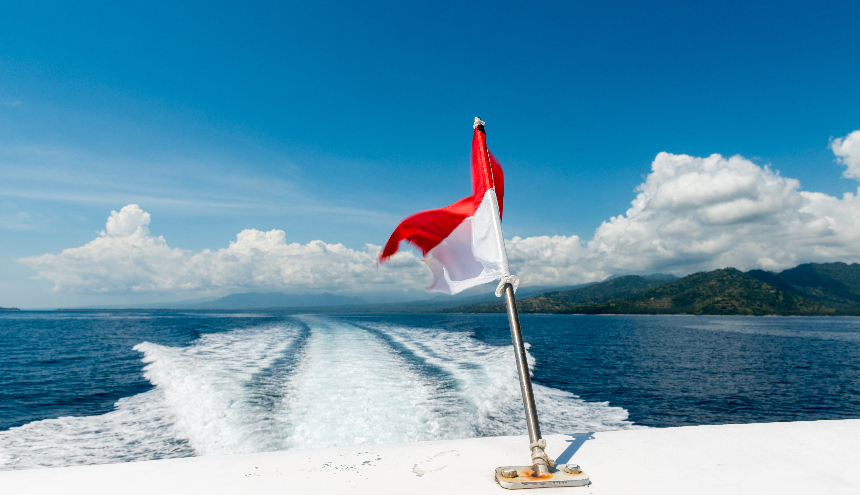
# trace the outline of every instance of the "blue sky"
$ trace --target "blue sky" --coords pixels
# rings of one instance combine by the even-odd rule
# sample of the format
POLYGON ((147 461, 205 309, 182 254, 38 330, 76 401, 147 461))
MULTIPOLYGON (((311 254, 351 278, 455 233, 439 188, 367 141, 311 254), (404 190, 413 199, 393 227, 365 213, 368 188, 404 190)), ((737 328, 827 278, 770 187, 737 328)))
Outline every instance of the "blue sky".
MULTIPOLYGON (((187 298, 209 294, 283 287, 288 283, 197 282, 147 289, 139 284, 56 284, 63 269, 53 259, 54 275, 19 260, 87 245, 99 236, 110 213, 133 203, 152 217, 147 232, 188 255, 227 248, 244 229, 284 231, 286 244, 319 241, 357 251, 383 244, 399 220, 413 211, 444 206, 469 193, 468 162, 472 118, 479 114, 487 123, 488 143, 507 171, 505 237, 576 236, 585 246, 602 224, 626 212, 652 173, 659 152, 696 157, 741 155, 751 163, 800 182, 795 191, 817 192, 836 198, 858 190, 829 141, 860 129, 860 39, 857 35, 858 2, 813 2, 671 2, 455 3, 427 2, 359 4, 212 2, 87 3, 21 2, 4 6, 0 37, 0 306, 38 307, 187 298)), ((768 252, 740 260, 714 250, 704 262, 614 265, 628 271, 659 269, 678 273, 723 262, 776 268, 789 262, 826 261, 852 253, 823 251, 821 246, 784 257, 768 252)), ((606 265, 557 281, 571 284, 617 271, 606 265)), ((357 287, 308 283, 295 290, 357 291, 357 287)), ((74 271, 79 279, 98 265, 74 271)), ((738 175, 759 173, 740 166, 738 175)))

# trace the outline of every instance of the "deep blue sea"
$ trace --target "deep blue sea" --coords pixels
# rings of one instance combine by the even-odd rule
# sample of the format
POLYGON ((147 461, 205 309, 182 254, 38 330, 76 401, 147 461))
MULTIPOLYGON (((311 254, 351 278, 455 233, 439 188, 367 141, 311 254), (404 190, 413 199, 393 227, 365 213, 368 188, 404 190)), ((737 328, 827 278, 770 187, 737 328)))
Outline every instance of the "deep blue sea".
MULTIPOLYGON (((279 313, 76 312, 0 312, 0 470, 226 453, 516 434, 526 433, 509 330, 505 315, 294 315, 279 313)), ((522 315, 522 324, 532 363, 538 410, 544 433, 710 424, 860 418, 860 318, 522 315)))

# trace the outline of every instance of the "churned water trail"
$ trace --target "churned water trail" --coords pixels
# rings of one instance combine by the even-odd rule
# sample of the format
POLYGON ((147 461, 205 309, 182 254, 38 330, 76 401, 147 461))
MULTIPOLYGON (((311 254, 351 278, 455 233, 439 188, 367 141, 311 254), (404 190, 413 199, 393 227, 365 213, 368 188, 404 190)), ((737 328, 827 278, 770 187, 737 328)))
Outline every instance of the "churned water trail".
POLYGON ((171 411, 167 408, 159 389, 122 399, 116 403, 114 411, 97 416, 65 417, 36 421, 0 433, 0 470, 123 462, 150 459, 192 456, 195 452, 174 427, 171 411))
POLYGON ((285 448, 278 435, 271 435, 271 413, 260 399, 261 389, 248 386, 257 374, 269 367, 294 344, 301 332, 300 325, 278 324, 205 335, 185 347, 173 347, 146 342, 136 345, 133 349, 143 354, 144 375, 156 388, 147 392, 118 400, 114 411, 97 416, 67 417, 37 421, 0 433, 0 469, 9 469, 111 462, 211 454, 253 452, 285 448))
POLYGON ((277 429, 272 430, 273 416, 265 387, 253 386, 255 377, 269 368, 287 353, 291 352, 303 329, 298 325, 280 324, 204 336, 192 345, 184 348, 176 348, 147 343, 138 344, 134 349, 144 354, 144 375, 161 393, 165 405, 171 414, 176 435, 187 442, 197 454, 202 455, 252 452, 280 449, 284 447, 277 429))
POLYGON ((338 320, 314 316, 303 317, 310 330, 310 336, 302 350, 295 371, 285 388, 284 413, 290 428, 290 447, 300 448, 412 441, 439 438, 463 438, 475 435, 463 410, 463 403, 443 392, 444 386, 414 366, 377 336, 363 328, 338 320))
MULTIPOLYGON (((447 331, 439 328, 417 328, 400 325, 365 323, 368 327, 376 329, 403 346, 427 364, 439 368, 451 381, 451 388, 468 413, 472 429, 477 436, 490 436, 522 434, 526 429, 513 346, 490 345, 467 333, 447 331)), ((588 430, 594 431, 632 427, 625 409, 610 406, 604 402, 586 402, 571 393, 534 383, 534 391, 543 433, 557 433, 588 430)), ((535 367, 534 357, 527 353, 530 369, 535 367)))
MULTIPOLYGON (((395 324, 363 324, 336 317, 305 315, 204 335, 183 346, 141 342, 133 347, 145 364, 142 375, 152 386, 151 390, 118 400, 112 412, 88 416, 69 416, 35 421, 0 432, 0 470, 112 462, 184 456, 256 452, 300 448, 402 442, 524 433, 525 429, 512 347, 483 343, 471 335, 441 328, 418 328, 395 324)), ((570 393, 544 386, 535 386, 545 432, 631 428, 625 409, 598 402, 586 402, 570 393)))

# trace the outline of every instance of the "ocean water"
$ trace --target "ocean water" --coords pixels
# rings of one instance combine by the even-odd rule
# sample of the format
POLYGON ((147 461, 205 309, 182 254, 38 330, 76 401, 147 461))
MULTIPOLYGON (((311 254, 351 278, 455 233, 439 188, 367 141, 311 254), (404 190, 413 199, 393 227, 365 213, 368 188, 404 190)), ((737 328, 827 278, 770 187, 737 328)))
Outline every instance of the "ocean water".
MULTIPOLYGON (((73 312, 25 312, 0 314, 0 470, 303 448, 522 434, 526 431, 507 321, 504 315, 297 315, 275 313, 73 312)), ((522 315, 543 433, 558 433, 685 425, 860 418, 860 318, 756 318, 750 317, 522 315)))

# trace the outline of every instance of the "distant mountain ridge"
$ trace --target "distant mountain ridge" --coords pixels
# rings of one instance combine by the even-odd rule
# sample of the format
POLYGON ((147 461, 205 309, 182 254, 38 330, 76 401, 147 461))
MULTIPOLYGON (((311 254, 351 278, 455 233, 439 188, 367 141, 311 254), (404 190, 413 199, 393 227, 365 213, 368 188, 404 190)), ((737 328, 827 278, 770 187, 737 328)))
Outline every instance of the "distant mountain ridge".
POLYGON ((860 264, 849 264, 839 262, 823 264, 803 264, 791 269, 785 270, 779 273, 767 272, 760 270, 751 270, 747 275, 779 288, 810 299, 815 300, 840 311, 851 313, 856 313, 860 304, 860 264))
MULTIPOLYGON (((518 310, 522 312, 547 313, 563 312, 573 305, 592 304, 629 296, 638 292, 670 282, 673 278, 664 278, 654 279, 633 275, 629 275, 609 279, 603 282, 588 285, 568 290, 547 292, 531 298, 523 298, 518 301, 518 310)), ((485 312, 498 313, 507 312, 504 303, 496 300, 489 302, 475 304, 453 309, 457 311, 481 313, 485 312)))
POLYGON ((714 315, 834 315, 837 311, 820 303, 774 287, 766 283, 748 276, 734 267, 707 272, 697 273, 626 298, 569 309, 563 312, 593 314, 607 313, 616 314, 681 314, 714 315))
MULTIPOLYGON (((497 299, 492 292, 469 296, 464 300, 458 301, 449 297, 444 298, 401 302, 371 303, 359 298, 325 293, 314 295, 289 295, 277 292, 269 293, 250 292, 229 295, 213 301, 176 306, 176 309, 211 310, 294 309, 305 309, 322 312, 355 312, 359 313, 376 312, 434 312, 441 309, 461 305, 462 303, 497 299)), ((553 287, 539 287, 537 288, 524 288, 524 294, 537 295, 553 287)))
MULTIPOLYGON (((278 292, 261 293, 253 292, 233 294, 216 299, 204 298, 180 301, 129 305, 105 305, 74 308, 59 308, 66 311, 90 311, 94 310, 107 311, 236 311, 271 310, 295 312, 350 313, 429 313, 457 306, 498 300, 494 294, 495 286, 485 285, 462 292, 454 296, 438 293, 434 296, 396 301, 368 301, 361 298, 328 293, 291 295, 278 292)), ((555 286, 537 286, 533 287, 522 287, 518 293, 527 296, 535 296, 551 290, 568 289, 580 286, 559 287, 555 286)), ((371 293, 368 297, 375 299, 380 297, 371 293)))
MULTIPOLYGON (((746 273, 730 268, 694 274, 681 278, 663 274, 614 276, 602 282, 564 287, 522 287, 518 292, 518 310, 523 313, 659 314, 770 315, 860 315, 860 264, 832 263, 819 264, 809 263, 777 273, 754 269, 746 273)), ((502 300, 495 297, 490 286, 484 286, 479 290, 448 296, 393 302, 369 302, 359 298, 328 293, 291 295, 278 292, 264 293, 250 292, 229 295, 216 300, 193 300, 126 307, 79 308, 78 310, 104 309, 111 310, 219 310, 236 311, 271 310, 293 312, 350 313, 504 313, 506 309, 502 300)))
POLYGON ((651 276, 644 276, 628 275, 609 279, 604 282, 570 290, 544 293, 543 296, 561 301, 583 303, 595 303, 613 299, 626 297, 641 291, 671 282, 677 277, 660 275, 655 278, 651 276))
MULTIPOLYGON (((573 290, 547 293, 518 301, 518 311, 526 313, 630 314, 698 314, 723 315, 860 315, 860 264, 830 263, 825 264, 806 264, 778 273, 755 270, 747 273, 731 268, 693 274, 676 280, 655 280, 637 276, 624 276, 573 290)), ((447 312, 500 313, 506 311, 502 303, 485 303, 460 306, 447 312)))

